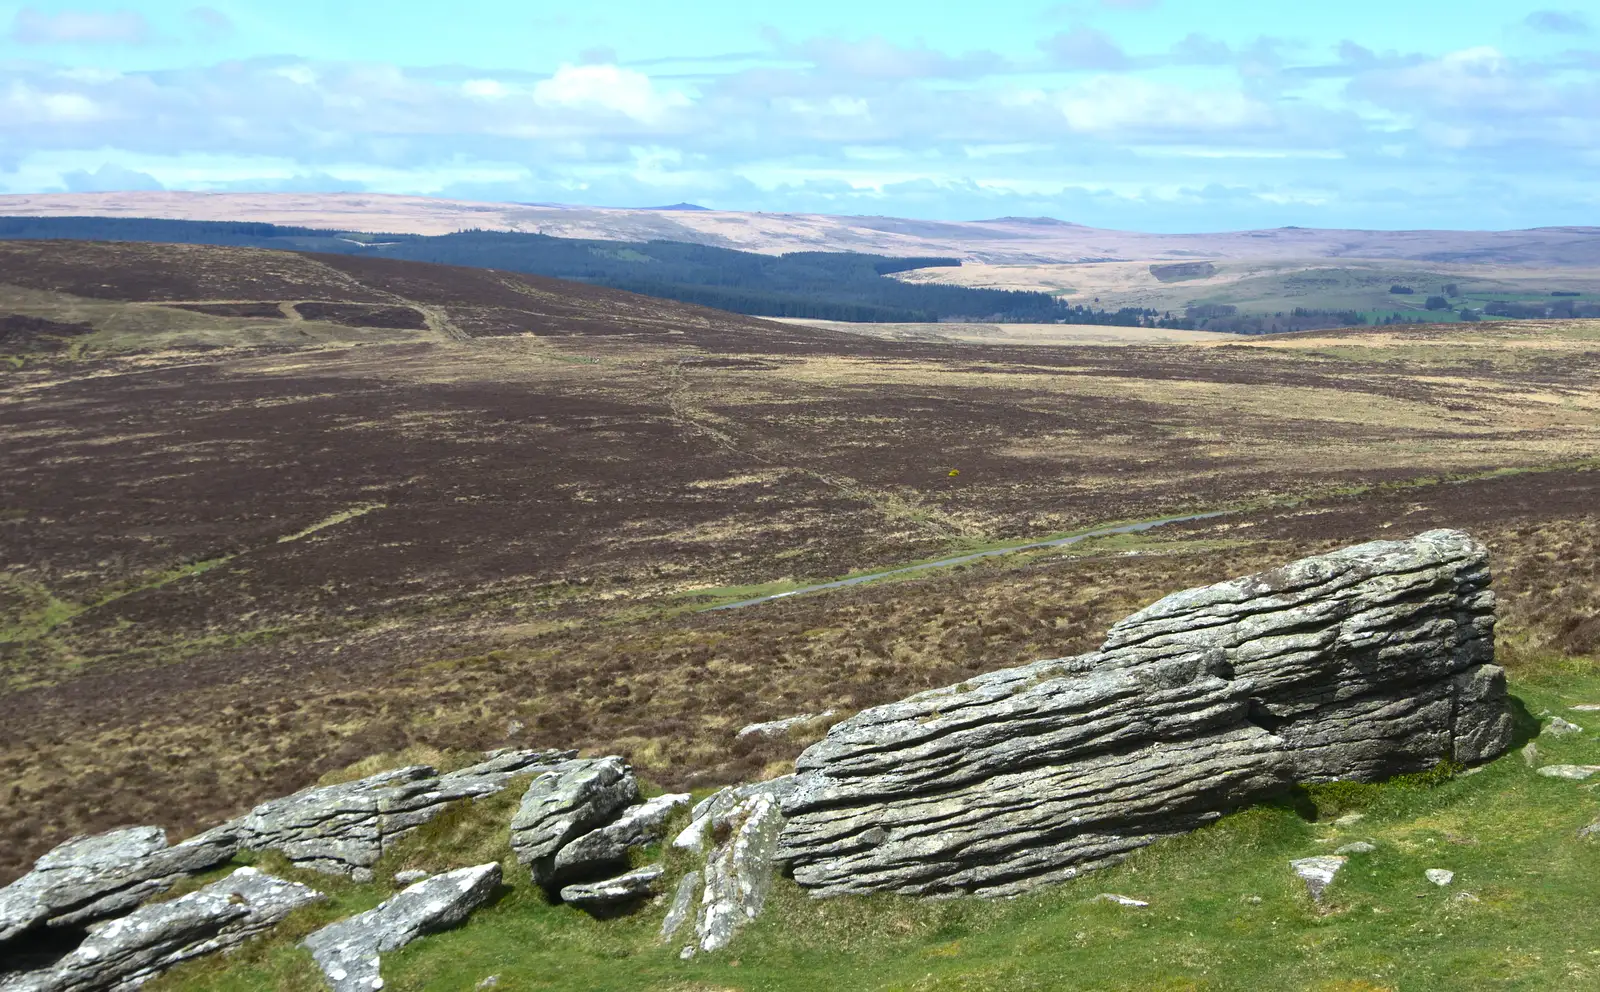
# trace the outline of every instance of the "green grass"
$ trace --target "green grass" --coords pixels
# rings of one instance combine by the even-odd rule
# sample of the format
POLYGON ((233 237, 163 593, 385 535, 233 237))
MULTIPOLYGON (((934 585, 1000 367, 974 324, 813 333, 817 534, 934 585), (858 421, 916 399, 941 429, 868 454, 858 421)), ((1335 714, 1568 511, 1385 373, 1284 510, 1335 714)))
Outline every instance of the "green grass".
MULTIPOLYGON (((841 992, 848 990, 1373 990, 1600 988, 1600 938, 1590 924, 1600 910, 1600 842, 1578 840, 1576 830, 1600 817, 1600 797, 1582 784, 1537 776, 1516 751, 1479 771, 1457 775, 1450 767, 1377 785, 1336 784, 1305 789, 1277 804, 1245 810, 1197 833, 1144 850, 1117 867, 1020 899, 923 901, 890 896, 812 900, 789 882, 780 882, 766 912, 724 953, 684 961, 655 938, 665 905, 651 905, 632 917, 602 921, 546 901, 507 856, 504 825, 516 803, 515 791, 449 813, 385 857, 379 879, 402 867, 445 868, 499 859, 508 867, 506 891, 461 929, 424 939, 384 959, 386 989, 468 990, 495 974, 502 989, 841 992), (1287 863, 1360 839, 1377 845, 1375 853, 1353 856, 1319 907, 1311 902, 1287 863), (1148 909, 1129 909, 1094 900, 1103 891, 1149 900, 1148 909), (1453 886, 1436 888, 1422 874, 1435 866, 1457 872, 1453 886)), ((359 886, 286 871, 330 893, 331 902, 299 913, 281 932, 234 955, 195 962, 149 987, 170 992, 317 989, 317 973, 295 942, 318 925, 371 906, 394 889, 387 883, 359 886)), ((1571 712, 1570 705, 1600 701, 1600 665, 1594 659, 1552 659, 1515 683, 1524 734, 1534 731, 1530 716, 1548 711, 1597 725, 1596 715, 1571 712)), ((1600 763, 1600 733, 1539 740, 1543 763, 1600 763)), ((690 867, 675 852, 666 859, 674 878, 690 867)))

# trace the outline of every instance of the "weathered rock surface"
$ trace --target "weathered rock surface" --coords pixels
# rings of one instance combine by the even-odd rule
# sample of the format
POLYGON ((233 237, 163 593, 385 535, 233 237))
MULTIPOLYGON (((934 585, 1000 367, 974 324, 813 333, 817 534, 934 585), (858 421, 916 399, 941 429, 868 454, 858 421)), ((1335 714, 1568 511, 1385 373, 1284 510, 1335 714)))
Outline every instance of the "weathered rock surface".
POLYGON ((636 901, 656 893, 658 884, 665 871, 661 865, 652 865, 626 873, 617 877, 596 882, 567 885, 560 890, 560 897, 563 902, 582 908, 595 910, 610 908, 636 901))
POLYGON ((1324 892, 1347 862, 1347 857, 1334 855, 1307 858, 1293 861, 1290 866, 1296 876, 1302 879, 1314 902, 1321 903, 1324 892))
POLYGON ((1372 853, 1376 850, 1376 846, 1369 842, 1363 841, 1357 841, 1341 846, 1334 851, 1335 855, 1344 855, 1372 853))
POLYGON ((255 807, 252 812, 218 830, 231 830, 246 850, 278 850, 298 866, 349 877, 357 881, 371 881, 371 867, 394 842, 440 814, 448 804, 464 799, 483 797, 502 791, 513 777, 549 768, 571 758, 574 752, 552 751, 500 751, 490 753, 484 762, 443 776, 425 764, 405 767, 352 782, 305 790, 255 807))
POLYGON ((496 862, 440 874, 418 882, 371 910, 330 925, 310 935, 302 942, 323 972, 333 992, 369 992, 384 987, 380 972, 381 955, 398 949, 427 934, 444 930, 463 922, 472 911, 490 898, 501 883, 501 866, 496 862))
POLYGON ((699 871, 692 871, 681 877, 673 899, 663 920, 660 936, 664 942, 673 938, 686 922, 692 918, 700 896, 703 878, 699 871))
POLYGON ((630 850, 659 841, 665 833, 667 821, 678 810, 687 806, 692 798, 687 794, 670 794, 653 798, 644 803, 628 807, 612 822, 579 836, 558 850, 552 863, 550 883, 556 884, 565 879, 595 874, 610 867, 625 863, 630 850))
POLYGON ((1442 887, 1449 886, 1453 882, 1455 875, 1453 871, 1445 869, 1432 868, 1425 871, 1425 876, 1428 881, 1437 886, 1442 887))
POLYGON ((166 890, 187 875, 210 869, 229 860, 238 848, 230 836, 213 832, 170 847, 164 831, 156 827, 133 827, 91 836, 75 837, 39 858, 31 872, 0 891, 0 946, 38 927, 80 926, 131 911, 148 898, 166 890))
POLYGON ((80 992, 133 989, 150 978, 186 960, 232 948, 277 924, 293 910, 325 897, 301 884, 279 879, 248 867, 238 869, 229 877, 166 903, 144 906, 119 919, 98 924, 77 948, 47 969, 0 978, 2 992, 80 992))
POLYGON ((1460 532, 1434 531, 1405 542, 1377 542, 1301 561, 1264 573, 1170 596, 1114 626, 1099 652, 996 672, 861 713, 839 724, 799 758, 794 788, 781 803, 787 819, 778 856, 802 885, 820 893, 891 891, 913 894, 1009 895, 1104 864, 1155 840, 1194 829, 1231 809, 1303 782, 1375 778, 1429 768, 1443 757, 1474 764, 1504 753, 1512 733, 1503 672, 1493 662, 1494 604, 1486 549, 1460 532))
POLYGON ((1585 729, 1581 726, 1558 716, 1552 718, 1541 730, 1541 736, 1548 735, 1557 737, 1582 734, 1585 729))
POLYGON ((708 814, 710 836, 727 838, 710 853, 704 869, 701 904, 696 919, 697 950, 711 953, 727 946, 738 929, 760 914, 776 873, 775 858, 785 820, 780 803, 793 785, 791 776, 726 792, 744 794, 727 805, 713 807, 708 814))
POLYGON ((528 867, 536 884, 551 885, 556 877, 556 860, 561 849, 581 836, 611 823, 620 813, 639 802, 639 787, 631 769, 620 757, 563 761, 538 776, 529 786, 510 825, 510 844, 520 863, 528 867))

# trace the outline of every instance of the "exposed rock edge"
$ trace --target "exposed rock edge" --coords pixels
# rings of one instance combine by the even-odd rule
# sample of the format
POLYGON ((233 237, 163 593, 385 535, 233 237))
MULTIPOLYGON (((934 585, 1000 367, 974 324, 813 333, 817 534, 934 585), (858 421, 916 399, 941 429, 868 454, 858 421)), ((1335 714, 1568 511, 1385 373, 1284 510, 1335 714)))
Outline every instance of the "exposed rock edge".
POLYGON ((786 818, 777 855, 799 884, 820 894, 890 891, 918 895, 1011 895, 1115 861, 1140 846, 1199 827, 1232 809, 1306 782, 1376 779, 1430 768, 1442 759, 1473 765, 1504 753, 1512 730, 1503 670, 1493 665, 1495 610, 1486 548, 1459 531, 1432 531, 1410 540, 1369 543, 1165 598, 1115 625, 1098 652, 1001 671, 858 713, 803 753, 781 807, 786 818))

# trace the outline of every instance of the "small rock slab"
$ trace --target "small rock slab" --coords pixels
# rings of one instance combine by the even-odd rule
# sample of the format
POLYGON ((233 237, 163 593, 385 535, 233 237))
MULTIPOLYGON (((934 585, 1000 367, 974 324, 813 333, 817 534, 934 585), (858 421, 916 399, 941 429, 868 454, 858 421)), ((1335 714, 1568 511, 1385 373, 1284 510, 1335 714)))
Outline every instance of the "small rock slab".
POLYGON ((1376 851, 1376 846, 1369 842, 1363 841, 1358 841, 1341 846, 1334 851, 1335 855, 1365 854, 1376 851))
POLYGON ((384 987, 380 972, 380 954, 396 950, 424 935, 454 927, 492 896, 501 883, 501 866, 496 862, 439 874, 411 886, 375 908, 318 930, 302 941, 324 973, 333 992, 371 992, 384 987))
POLYGON ((78 926, 126 913, 187 875, 207 870, 227 861, 238 851, 232 836, 211 832, 169 848, 164 830, 151 826, 139 826, 70 839, 36 860, 33 870, 0 891, 0 945, 39 926, 78 926))
POLYGON ((1427 869, 1424 874, 1427 880, 1437 886, 1442 887, 1448 886, 1452 883, 1455 876, 1454 872, 1449 870, 1435 868, 1427 869))
POLYGON ((1293 861, 1289 865, 1296 875, 1304 881, 1308 891, 1315 902, 1320 903, 1324 892, 1347 862, 1348 858, 1338 855, 1305 858, 1293 861))
POLYGON ((1569 708, 1577 712, 1600 712, 1600 704, 1577 704, 1569 708))
POLYGON ((1567 736, 1581 734, 1585 731, 1583 727, 1560 717, 1553 717, 1541 730, 1541 735, 1560 736, 1567 736))
POLYGON ((1142 908, 1150 906, 1148 902, 1123 895, 1110 893, 1100 893, 1094 901, 1110 902, 1122 906, 1136 908, 1142 908))
POLYGON ((1578 829, 1577 838, 1584 839, 1591 837, 1600 837, 1600 820, 1578 829))
POLYGON ((1547 766, 1537 769, 1537 774, 1541 776, 1576 781, 1582 781, 1591 777, 1600 770, 1600 766, 1584 766, 1563 764, 1547 766))
POLYGON ((234 947, 278 924, 292 911, 326 897, 307 887, 244 866, 225 879, 166 903, 143 906, 124 917, 97 925, 80 945, 49 968, 0 979, 0 990, 7 992, 81 992, 104 989, 132 989, 181 962, 234 947))
POLYGON ((560 889, 560 898, 566 903, 587 909, 605 909, 636 901, 656 893, 658 883, 666 871, 661 865, 652 865, 604 881, 569 885, 560 889))
POLYGON ((802 714, 787 718, 761 723, 750 724, 740 729, 735 736, 735 741, 744 740, 751 737, 778 738, 787 736, 792 729, 803 724, 830 718, 836 715, 836 711, 831 709, 821 713, 813 714, 802 714))
POLYGON ((698 871, 691 871, 680 880, 671 904, 662 924, 659 936, 663 942, 670 940, 684 924, 692 918, 696 902, 700 894, 702 883, 702 874, 698 871))

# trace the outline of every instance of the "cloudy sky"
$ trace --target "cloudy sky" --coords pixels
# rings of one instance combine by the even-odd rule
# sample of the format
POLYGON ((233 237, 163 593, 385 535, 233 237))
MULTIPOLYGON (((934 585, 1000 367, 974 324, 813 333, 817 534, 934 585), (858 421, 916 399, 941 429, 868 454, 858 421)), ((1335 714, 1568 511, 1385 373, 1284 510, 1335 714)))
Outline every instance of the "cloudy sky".
POLYGON ((649 206, 687 200, 719 208, 964 218, 1042 214, 1099 226, 1165 231, 1307 226, 1496 228, 1600 222, 1600 4, 1581 0, 1554 7, 1511 0, 1076 0, 1003 0, 958 4, 880 0, 814 0, 780 4, 737 0, 451 0, 305 0, 0 5, 0 192, 137 189, 375 191, 514 201, 649 206))

